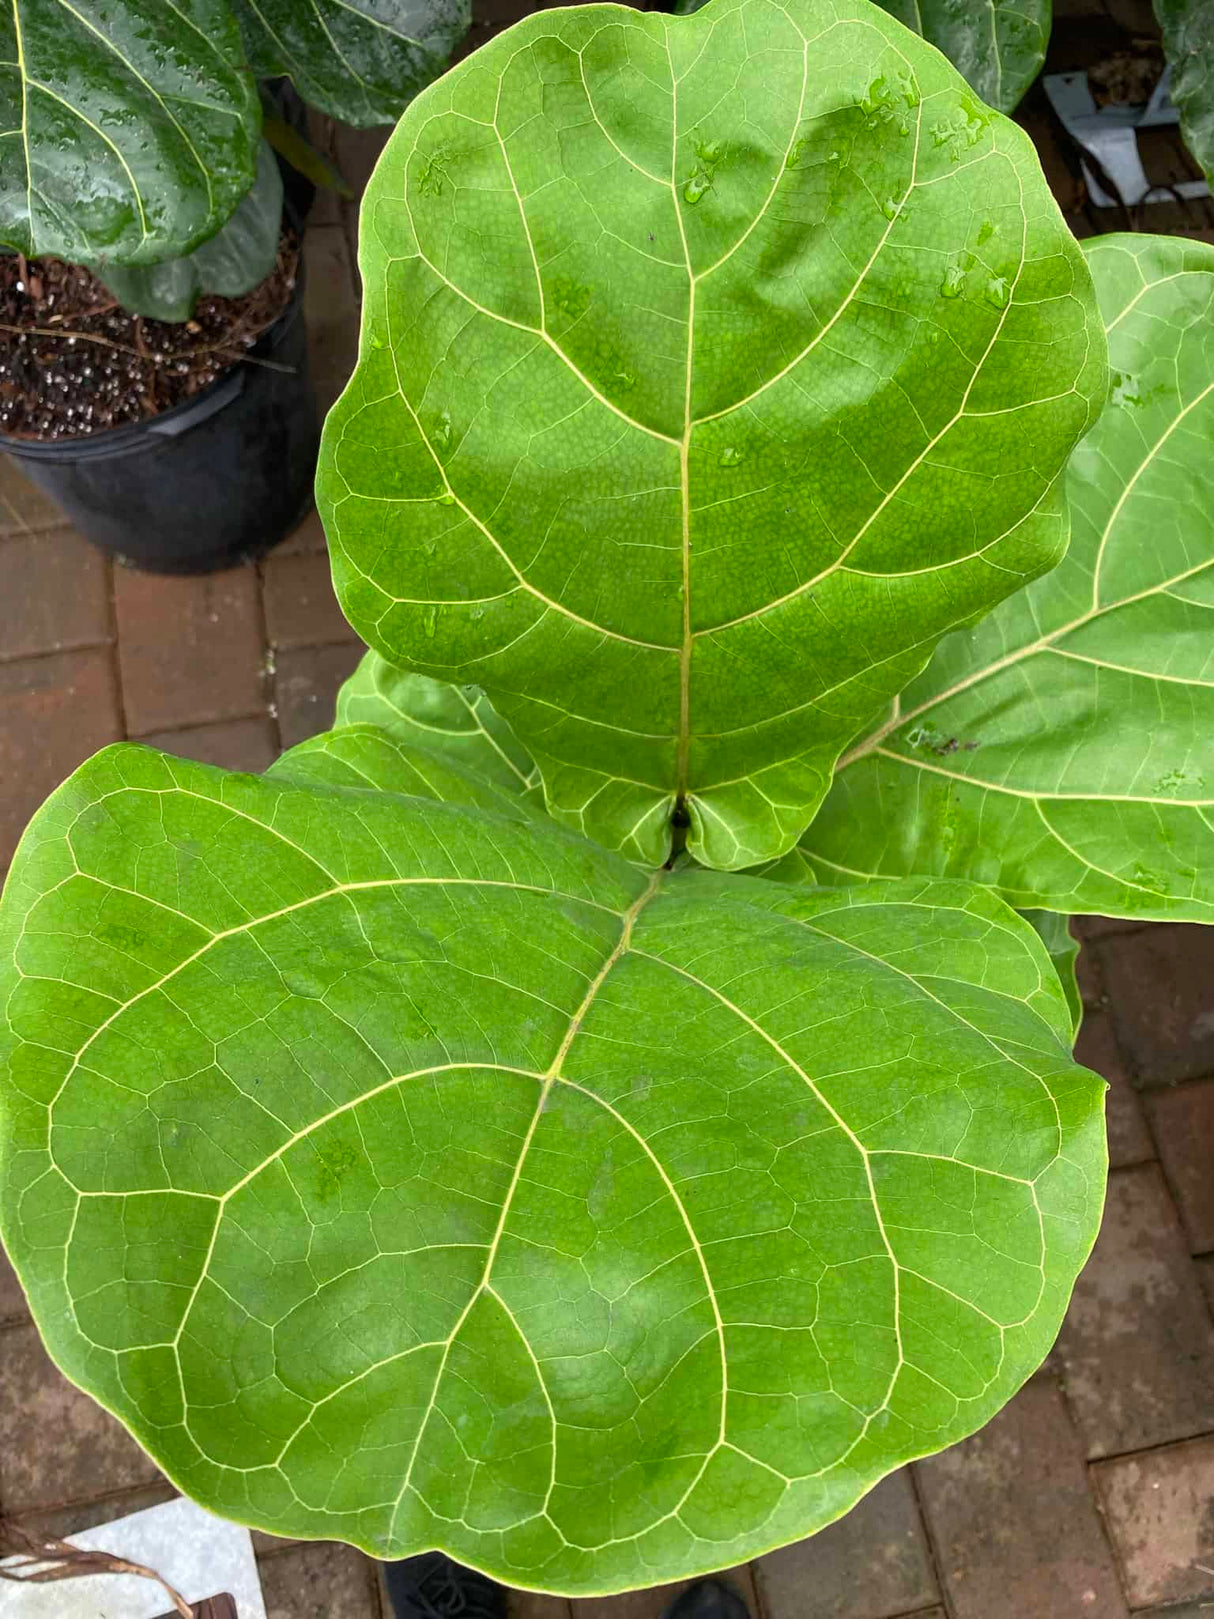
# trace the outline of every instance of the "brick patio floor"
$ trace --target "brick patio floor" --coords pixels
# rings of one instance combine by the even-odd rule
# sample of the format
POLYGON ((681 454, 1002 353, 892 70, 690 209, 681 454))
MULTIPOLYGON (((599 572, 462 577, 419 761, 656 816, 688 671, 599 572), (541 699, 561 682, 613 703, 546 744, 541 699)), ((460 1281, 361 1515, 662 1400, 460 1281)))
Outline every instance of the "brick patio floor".
MULTIPOLYGON (((1085 1016, 1078 1056, 1109 1080, 1110 1189, 1103 1231, 1050 1360, 994 1422, 972 1439, 888 1478, 837 1526, 733 1574, 758 1619, 1114 1619, 1133 1613, 1197 1619, 1214 1601, 1214 929, 1084 920, 1080 925, 1085 1016)), ((40 800, 90 752, 124 736, 228 767, 259 772, 280 751, 330 723, 335 692, 361 650, 333 601, 322 531, 315 515, 260 565, 196 580, 161 578, 110 567, 0 457, 0 871, 40 800)), ((65 1534, 166 1498, 173 1492, 122 1428, 60 1378, 41 1348, 12 1273, 0 1256, 0 1511, 65 1534)), ((358 319, 352 212, 322 197, 307 231, 307 316, 321 406, 331 404, 352 364, 358 319)), ((382 1608, 374 1566, 353 1550, 256 1538, 270 1619, 378 1619, 382 1608)), ((518 1619, 658 1619, 670 1593, 658 1590, 596 1601, 517 1596, 518 1619)), ((364 181, 383 135, 342 135, 339 158, 350 179, 364 181)), ((474 27, 473 45, 525 8, 496 0, 474 27)), ((1206 235, 1205 221, 1151 215, 1150 228, 1206 235)), ((1047 150, 1042 156, 1062 195, 1068 177, 1047 150)))

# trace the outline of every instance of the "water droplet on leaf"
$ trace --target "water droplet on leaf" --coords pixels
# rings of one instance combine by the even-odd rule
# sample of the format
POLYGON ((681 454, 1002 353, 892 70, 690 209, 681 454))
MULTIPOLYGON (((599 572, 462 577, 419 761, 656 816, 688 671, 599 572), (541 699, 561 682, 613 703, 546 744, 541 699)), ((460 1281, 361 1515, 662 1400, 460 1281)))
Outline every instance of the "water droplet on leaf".
POLYGON ((1170 796, 1179 796, 1183 794, 1196 794, 1201 792, 1205 784, 1205 779, 1202 771, 1181 767, 1170 771, 1159 778, 1155 785, 1155 791, 1170 796))
POLYGON ((954 299, 960 297, 964 286, 965 272, 959 264, 953 263, 947 266, 938 291, 943 298, 954 299))
POLYGON ((992 222, 988 219, 983 221, 979 228, 976 239, 978 245, 982 245, 990 239, 994 233, 994 227, 992 222))
POLYGON ((1011 288, 1007 278, 1000 276, 993 276, 987 281, 983 296, 988 303, 997 308, 1005 308, 1010 301, 1011 293, 1011 288))
POLYGON ((447 152, 440 148, 425 160, 418 175, 418 191, 423 197, 438 196, 443 193, 446 174, 447 152))
POLYGON ((711 188, 712 184, 711 177, 697 170, 686 182, 683 189, 683 195, 686 202, 692 205, 697 204, 711 188))
POLYGON ((1168 892, 1168 886, 1165 880, 1158 874, 1145 867, 1140 863, 1136 863, 1131 874, 1131 881, 1136 885, 1147 889, 1165 896, 1168 892))
POLYGON ((449 411, 445 410, 441 413, 438 423, 433 432, 433 443, 439 449, 444 451, 450 447, 452 436, 452 423, 449 411))
POLYGON ((881 211, 888 220, 892 221, 898 217, 900 206, 898 202, 891 197, 886 199, 881 205, 881 211))
POLYGON ((722 451, 718 461, 721 466, 731 468, 739 465, 745 460, 745 451, 735 446, 726 446, 722 451))
POLYGON ((1109 401, 1114 405, 1140 407, 1147 402, 1139 389, 1138 380, 1131 375, 1113 371, 1110 377, 1109 401))

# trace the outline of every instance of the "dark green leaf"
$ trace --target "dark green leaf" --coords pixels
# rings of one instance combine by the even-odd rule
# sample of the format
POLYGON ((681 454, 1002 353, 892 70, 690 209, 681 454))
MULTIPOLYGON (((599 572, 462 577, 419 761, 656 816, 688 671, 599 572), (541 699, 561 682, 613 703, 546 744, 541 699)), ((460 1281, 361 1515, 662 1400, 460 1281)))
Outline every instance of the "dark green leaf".
POLYGON ((963 876, 996 886, 1019 907, 1214 922, 1214 246, 1192 241, 1129 235, 1098 238, 1088 249, 1115 366, 1110 408, 1073 457, 1067 480, 1073 516, 1071 549, 1060 567, 1002 605, 974 630, 950 637, 882 725, 848 754, 822 810, 801 842, 814 879, 841 882, 911 873, 963 876))
POLYGON ((1049 1348, 1099 1221, 1103 1179, 1102 1082, 1071 1063, 1068 1009, 1038 937, 994 896, 965 884, 913 882, 819 892, 689 870, 647 876, 456 766, 362 726, 293 751, 264 781, 123 746, 96 756, 49 801, 22 842, 0 910, 0 1226, 50 1350, 65 1372, 121 1417, 180 1486, 215 1511, 285 1534, 347 1539, 385 1557, 438 1545, 514 1584, 583 1593, 650 1583, 733 1562, 826 1525, 893 1467, 972 1432, 1008 1398, 1049 1348))
POLYGON ((1042 67, 1049 39, 1052 17, 1052 0, 877 0, 887 12, 934 44, 955 66, 984 101, 1006 113, 1014 109, 1042 67))
POLYGON ((0 241, 26 253, 144 265, 188 253, 216 232, 254 181, 261 110, 227 0, 191 0, 187 9, 170 0, 12 0, 0 14, 0 241))
POLYGON ((414 95, 442 71, 453 48, 466 33, 471 19, 470 0, 232 0, 255 71, 262 77, 290 76, 301 96, 316 107, 348 124, 367 125, 393 123, 414 95))
POLYGON ((1204 170, 1208 179, 1214 185, 1214 7, 1209 0, 1154 0, 1154 9, 1162 30, 1165 54, 1172 67, 1171 96, 1181 114, 1181 128, 1190 150, 1204 170))
POLYGON ((189 319, 199 296, 210 293, 233 298, 251 290, 269 275, 276 263, 282 225, 282 181, 277 162, 266 141, 261 142, 256 181, 221 230, 190 255, 151 266, 91 265, 93 269, 126 310, 163 321, 181 322, 189 319))
POLYGON ((649 865, 666 859, 676 802, 690 812, 689 846, 704 864, 733 868, 784 852, 811 818, 840 749, 923 664, 940 635, 979 614, 1058 557, 1066 536, 1057 474, 1105 391, 1103 344, 1085 267, 1021 131, 983 108, 940 55, 859 0, 717 0, 691 18, 587 7, 538 14, 483 47, 410 106, 379 163, 364 201, 361 255, 366 287, 359 369, 327 423, 318 484, 342 605, 358 632, 394 665, 483 688, 540 768, 553 815, 649 865))

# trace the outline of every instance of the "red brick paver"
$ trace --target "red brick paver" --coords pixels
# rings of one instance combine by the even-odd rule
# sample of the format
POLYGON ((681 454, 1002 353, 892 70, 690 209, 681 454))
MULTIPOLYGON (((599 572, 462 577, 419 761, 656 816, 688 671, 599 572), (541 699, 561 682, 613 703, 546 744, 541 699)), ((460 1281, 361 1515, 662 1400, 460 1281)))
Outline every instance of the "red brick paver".
POLYGON ((1158 1143, 1161 1162, 1177 1200, 1179 1210, 1193 1253, 1214 1252, 1214 1078, 1152 1093, 1148 1100, 1152 1130, 1158 1143))
POLYGON ((51 1363, 33 1325, 8 1326, 0 1334, 0 1505, 7 1513, 79 1501, 159 1479, 158 1469, 119 1423, 92 1400, 69 1385, 51 1363))
POLYGON ((277 734, 272 719, 268 713, 245 720, 225 721, 177 730, 149 734, 139 739, 143 744, 180 757, 218 766, 228 770, 261 773, 273 762, 278 752, 277 734))
POLYGON ((247 716, 265 711, 265 648, 257 574, 246 567, 199 578, 170 578, 116 567, 114 577, 120 667, 129 735, 137 737, 160 730, 247 716))
POLYGON ((28 1313, 25 1296, 16 1275, 2 1249, 0 1249, 0 1327, 27 1319, 28 1313))
POLYGON ((891 1475, 867 1495, 849 1514, 813 1538, 769 1554, 756 1564, 757 1584, 767 1613, 797 1615, 802 1619, 831 1619, 843 1613, 850 1619, 888 1619, 918 1610, 938 1601, 939 1593, 909 1469, 891 1475))
MULTIPOLYGON (((1086 1010, 1075 1049, 1076 1060, 1100 1074, 1110 1084, 1106 1099, 1106 1121, 1110 1167, 1116 1168, 1144 1161, 1155 1156, 1154 1144, 1146 1122, 1141 1101, 1131 1082, 1127 1067, 1118 1047, 1109 1013, 1104 1005, 1086 1010)), ((1085 949, 1080 958, 1091 954, 1085 949)))
POLYGON ((85 757, 123 736, 117 683, 110 653, 106 648, 62 653, 0 665, 0 869, 7 864, 28 821, 44 799, 85 757))
POLYGON ((1106 988, 1115 1025, 1138 1078, 1147 1086, 1200 1077, 1214 1070, 1214 929, 1200 925, 1159 925, 1119 938, 1116 950, 1102 949, 1106 988))
POLYGON ((1061 1392, 1043 1373, 1031 1381, 987 1427, 966 1442, 915 1466, 947 1596, 956 1619, 1082 1619, 1119 1619, 1128 1611, 1118 1585, 1113 1561, 1088 1484, 1080 1439, 1072 1427, 1061 1392))
POLYGON ((113 638, 109 573, 104 557, 69 528, 59 528, 52 531, 12 538, 3 543, 4 586, 0 590, 0 659, 6 660, 109 643, 113 638))
POLYGON ((1214 1436, 1180 1445, 1100 1463, 1093 1469, 1116 1550, 1124 1571, 1127 1593, 1133 1607, 1145 1607, 1189 1598, 1207 1601, 1214 1608, 1214 1436))
POLYGON ((337 604, 327 552, 309 555, 270 556, 263 566, 263 587, 267 636, 271 646, 281 650, 357 640, 337 604))
POLYGON ((283 746, 290 747, 332 725, 335 699, 340 685, 354 671, 362 650, 355 642, 314 648, 288 650, 277 655, 274 680, 276 712, 283 746))
POLYGON ((259 1568, 268 1619, 377 1619, 380 1610, 378 1586, 374 1570, 362 1554, 339 1544, 321 1542, 294 1546, 259 1557, 259 1568))
POLYGON ((1093 1254, 1080 1278, 1055 1352, 1065 1374, 1067 1395, 1092 1458, 1151 1447, 1214 1430, 1214 1331, 1176 1214, 1158 1166, 1150 1164, 1111 1173, 1103 1226, 1093 1254))

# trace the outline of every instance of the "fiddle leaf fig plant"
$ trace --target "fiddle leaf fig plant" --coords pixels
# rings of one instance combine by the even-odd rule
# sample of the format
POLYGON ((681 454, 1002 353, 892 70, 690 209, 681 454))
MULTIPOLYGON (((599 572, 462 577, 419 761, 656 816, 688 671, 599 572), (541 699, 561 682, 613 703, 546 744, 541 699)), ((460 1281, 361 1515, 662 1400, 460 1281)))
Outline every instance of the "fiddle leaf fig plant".
POLYGON ((261 115, 257 92, 227 0, 189 0, 187 10, 160 0, 86 0, 79 6, 60 0, 13 0, 0 19, 0 242, 29 256, 49 254, 75 261, 108 258, 134 266, 186 254, 221 227, 255 179, 261 115))
POLYGON ((317 482, 340 601, 354 628, 391 663, 482 688, 537 763, 554 817, 651 866, 666 858, 672 813, 689 818, 688 847, 703 864, 732 870, 786 853, 815 812, 846 743, 922 668, 940 637, 1057 562, 1067 539, 1061 471, 1104 396, 1104 346, 1081 253, 1047 192, 1028 138, 981 105, 945 61, 867 3, 789 14, 760 0, 666 23, 576 9, 525 25, 431 87, 398 124, 365 196, 360 254, 365 293, 361 363, 329 422, 317 482), (747 43, 761 16, 763 50, 747 43))
POLYGON ((1066 477, 1073 525, 1070 548, 1059 568, 1001 604, 979 626, 951 636, 881 721, 845 754, 823 807, 802 838, 797 865, 809 881, 847 883, 910 873, 962 876, 995 886, 1016 906, 1214 922, 1214 407, 1214 247, 1200 242, 1127 235, 1098 238, 1087 248, 1111 348, 1111 401, 1097 429, 1073 454, 1066 477))
POLYGON ((340 592, 371 649, 338 700, 337 724, 255 778, 121 744, 84 763, 33 819, 0 902, 0 1228, 50 1351, 66 1373, 124 1421, 177 1484, 213 1510, 283 1535, 342 1539, 389 1558, 437 1546, 513 1585, 570 1594, 621 1591, 725 1566, 822 1529, 892 1469, 968 1435, 998 1410, 1047 1354, 1098 1226, 1104 1186, 1103 1082, 1073 1062, 1072 907, 1175 916, 1203 884, 1204 677, 1213 265, 1199 246, 1120 237, 1083 251, 1067 236, 1028 146, 932 49, 864 0, 718 0, 687 18, 594 5, 527 18, 409 106, 363 208, 364 321, 358 369, 328 422, 320 486, 340 592), (1079 869, 980 803, 919 816, 942 769, 996 805, 1079 783, 1079 869), (1043 675, 1023 623, 1069 638, 1043 675), (1168 887, 1126 880, 1137 861, 1168 887))
POLYGON ((451 51, 470 26, 469 0, 314 0, 303 6, 296 0, 231 0, 254 72, 261 77, 290 76, 303 99, 338 120, 358 126, 393 123, 411 94, 442 72, 451 51))
POLYGON ((51 255, 90 265, 132 311, 170 320, 187 319, 199 289, 233 296, 256 285, 272 269, 280 235, 281 190, 267 174, 273 159, 261 138, 262 114, 255 76, 290 76, 306 100, 350 124, 391 123, 416 91, 436 75, 469 24, 469 0, 317 0, 307 7, 271 0, 14 0, 0 16, 0 245, 27 255, 51 255))

